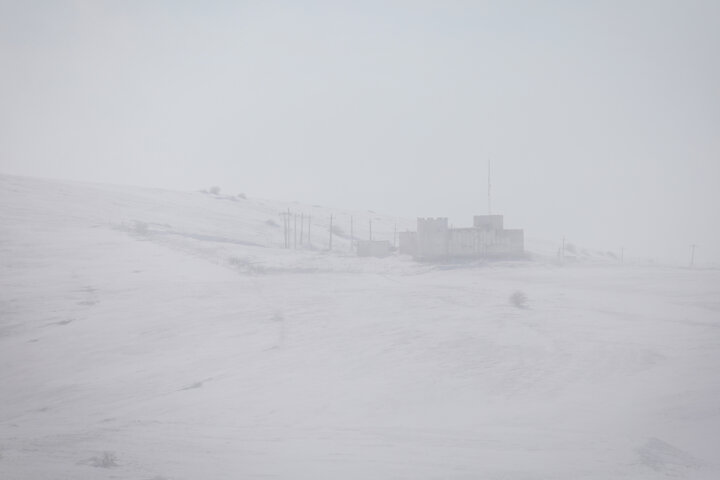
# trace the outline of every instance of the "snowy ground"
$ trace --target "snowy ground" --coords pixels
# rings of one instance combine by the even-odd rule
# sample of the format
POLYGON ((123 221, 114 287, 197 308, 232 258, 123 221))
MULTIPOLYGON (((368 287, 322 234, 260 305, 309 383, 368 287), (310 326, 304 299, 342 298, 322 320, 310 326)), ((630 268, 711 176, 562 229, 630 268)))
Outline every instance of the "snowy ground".
POLYGON ((542 260, 447 268, 417 264, 407 258, 359 259, 348 254, 348 216, 364 227, 372 217, 378 238, 412 226, 413 222, 365 212, 346 212, 261 200, 0 176, 0 479, 462 479, 591 479, 720 478, 720 271, 625 265, 590 259, 561 266, 542 260), (306 237, 296 250, 284 250, 281 212, 288 209, 313 215, 311 248, 306 237), (329 213, 343 230, 334 240, 334 252, 326 253, 329 213), (507 298, 518 289, 528 296, 527 308, 514 307, 507 298))

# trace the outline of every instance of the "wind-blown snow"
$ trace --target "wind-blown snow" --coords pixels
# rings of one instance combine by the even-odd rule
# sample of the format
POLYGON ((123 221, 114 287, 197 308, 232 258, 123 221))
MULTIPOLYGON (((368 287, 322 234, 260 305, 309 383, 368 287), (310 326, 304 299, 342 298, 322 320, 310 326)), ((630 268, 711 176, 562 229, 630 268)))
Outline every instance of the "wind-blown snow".
POLYGON ((352 213, 363 239, 372 217, 377 238, 391 239, 394 229, 412 228, 413 222, 368 212, 349 212, 255 199, 0 176, 0 478, 5 480, 61 478, 176 479, 224 478, 339 479, 525 479, 720 478, 720 272, 583 261, 561 266, 544 260, 450 267, 414 263, 410 258, 360 259, 349 254, 348 219, 352 213), (282 210, 313 214, 312 248, 283 249, 282 210), (326 253, 330 212, 346 234, 333 239, 335 252, 326 253), (517 290, 527 294, 527 308, 517 308, 507 299, 517 290))

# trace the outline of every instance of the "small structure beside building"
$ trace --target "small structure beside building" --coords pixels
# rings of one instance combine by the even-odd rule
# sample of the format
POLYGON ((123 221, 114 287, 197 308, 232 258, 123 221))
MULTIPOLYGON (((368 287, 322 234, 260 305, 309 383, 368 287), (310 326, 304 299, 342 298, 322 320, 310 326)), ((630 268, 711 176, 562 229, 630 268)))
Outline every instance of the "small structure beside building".
POLYGON ((361 257, 385 257, 390 255, 391 251, 391 245, 389 241, 385 240, 357 240, 357 254, 361 257))
POLYGON ((415 255, 417 248, 417 237, 416 232, 405 231, 407 232, 399 232, 398 235, 399 242, 398 251, 400 254, 415 255))
POLYGON ((417 232, 402 232, 399 237, 400 243, 399 248, 400 254, 409 254, 415 258, 424 260, 441 259, 508 258, 524 256, 524 231, 520 229, 504 229, 502 215, 482 215, 473 217, 473 227, 465 228, 449 228, 447 218, 417 218, 417 232))

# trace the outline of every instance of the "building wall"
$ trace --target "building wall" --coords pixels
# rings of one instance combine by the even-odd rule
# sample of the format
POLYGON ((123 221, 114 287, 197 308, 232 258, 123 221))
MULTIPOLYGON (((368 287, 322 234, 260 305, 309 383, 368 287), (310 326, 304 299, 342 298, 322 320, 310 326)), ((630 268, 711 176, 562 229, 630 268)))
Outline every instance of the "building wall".
POLYGON ((449 250, 448 254, 451 256, 476 255, 478 248, 476 229, 464 228, 466 229, 451 229, 449 233, 449 250))
POLYGON ((480 228, 492 230, 503 230, 503 215, 479 215, 473 217, 473 226, 476 228, 480 228))
POLYGON ((494 230, 487 230, 475 228, 462 228, 458 229, 451 229, 449 232, 449 256, 481 256, 487 253, 487 246, 495 243, 496 233, 494 230))
POLYGON ((465 228, 463 229, 451 229, 449 232, 449 243, 448 256, 455 257, 512 256, 522 255, 524 252, 524 234, 523 230, 485 230, 481 228, 465 228))
MULTIPOLYGON (((480 258, 485 257, 510 256, 521 256, 524 252, 524 230, 516 229, 506 230, 502 228, 503 224, 503 215, 474 216, 474 226, 469 228, 450 229, 446 218, 440 218, 418 219, 418 232, 414 239, 415 257, 423 259, 454 257, 480 258)), ((406 243, 410 242, 409 236, 406 243)))
POLYGON ((417 218, 417 232, 401 232, 399 252, 403 254, 409 254, 419 259, 439 259, 452 257, 467 258, 500 257, 506 256, 510 257, 524 255, 524 231, 520 229, 503 229, 503 215, 498 215, 484 216, 474 216, 474 227, 453 229, 448 228, 448 218, 417 218))
POLYGON ((447 256, 448 252, 448 218, 418 218, 417 245, 416 256, 419 258, 430 258, 447 256))

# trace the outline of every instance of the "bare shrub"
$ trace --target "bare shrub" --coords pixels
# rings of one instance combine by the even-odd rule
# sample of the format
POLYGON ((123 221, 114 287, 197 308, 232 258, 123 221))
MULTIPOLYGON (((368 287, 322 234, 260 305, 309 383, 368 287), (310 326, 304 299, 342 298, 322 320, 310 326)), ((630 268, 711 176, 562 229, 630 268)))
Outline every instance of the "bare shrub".
POLYGON ((247 197, 245 193, 239 193, 238 192, 237 197, 244 200, 245 199, 247 199, 247 197))
POLYGON ((212 186, 211 188, 210 186, 209 192, 214 195, 219 195, 221 191, 220 187, 218 186, 212 186))
POLYGON ((140 235, 147 235, 149 231, 149 225, 145 222, 140 221, 136 221, 134 222, 133 231, 134 233, 140 235))
POLYGON ((513 293, 509 298, 509 303, 518 308, 527 308, 527 303, 528 299, 526 294, 519 290, 513 293))
POLYGON ((118 466, 116 461, 116 457, 114 453, 109 451, 104 451, 101 455, 90 458, 87 463, 92 466, 99 468, 110 468, 118 466))
POLYGON ((247 257, 243 257, 233 256, 228 258, 228 263, 233 266, 238 267, 246 267, 252 264, 252 261, 247 257))
POLYGON ((227 259, 228 264, 238 270, 242 272, 257 274, 258 273, 265 273, 265 268, 261 265, 257 264, 252 258, 246 257, 232 256, 227 259))

